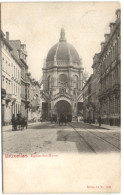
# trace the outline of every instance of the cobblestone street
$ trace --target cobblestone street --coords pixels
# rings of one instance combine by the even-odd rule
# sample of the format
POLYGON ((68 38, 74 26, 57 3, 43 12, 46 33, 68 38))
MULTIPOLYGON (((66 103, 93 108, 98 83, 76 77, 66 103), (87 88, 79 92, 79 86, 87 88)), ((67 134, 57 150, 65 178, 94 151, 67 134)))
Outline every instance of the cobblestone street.
POLYGON ((3 153, 8 154, 16 154, 14 153, 21 154, 19 153, 26 154, 37 154, 47 152, 47 153, 68 152, 74 152, 79 153, 77 152, 86 153, 91 153, 114 152, 120 152, 120 131, 119 127, 115 128, 114 127, 110 129, 105 128, 87 124, 83 123, 70 123, 66 125, 63 125, 59 126, 59 125, 54 123, 52 124, 49 122, 42 122, 44 123, 39 123, 31 125, 29 125, 27 129, 25 129, 22 131, 12 131, 10 125, 10 128, 5 130, 3 127, 3 153))

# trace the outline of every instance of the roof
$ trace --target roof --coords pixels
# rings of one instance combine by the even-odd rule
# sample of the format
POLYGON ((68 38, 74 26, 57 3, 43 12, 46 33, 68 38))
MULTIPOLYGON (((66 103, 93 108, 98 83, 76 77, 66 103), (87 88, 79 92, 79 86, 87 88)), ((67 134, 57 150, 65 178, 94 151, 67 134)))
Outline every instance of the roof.
POLYGON ((55 60, 56 58, 56 61, 69 61, 67 62, 71 61, 75 63, 79 63, 80 61, 80 59, 78 53, 74 47, 74 46, 67 42, 65 38, 65 34, 64 29, 62 29, 60 34, 60 38, 58 43, 51 47, 48 53, 46 60, 46 62, 50 62, 55 60))
POLYGON ((6 40, 7 39, 3 36, 5 36, 2 30, 0 31, 1 33, 1 37, 3 41, 8 47, 12 52, 13 48, 9 42, 10 41, 6 40))
POLYGON ((21 41, 19 40, 9 40, 9 42, 11 45, 13 49, 12 54, 12 55, 15 59, 16 61, 22 65, 22 64, 26 66, 27 69, 28 67, 28 66, 24 60, 18 57, 17 51, 21 50, 21 41))

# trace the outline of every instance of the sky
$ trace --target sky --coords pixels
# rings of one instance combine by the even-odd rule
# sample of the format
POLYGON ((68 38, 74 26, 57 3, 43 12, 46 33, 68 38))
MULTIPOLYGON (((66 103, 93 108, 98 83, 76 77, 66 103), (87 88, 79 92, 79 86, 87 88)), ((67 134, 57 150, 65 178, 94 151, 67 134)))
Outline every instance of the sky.
POLYGON ((95 53, 99 53, 101 49, 100 43, 105 41, 104 34, 110 32, 109 23, 115 21, 116 17, 115 13, 116 9, 120 9, 120 3, 118 2, 72 2, 67 3, 67 2, 50 3, 46 2, 45 3, 2 3, 1 19, 1 23, 2 29, 4 33, 8 31, 10 34, 10 40, 21 40, 21 42, 26 44, 28 54, 27 63, 29 67, 29 72, 31 72, 32 77, 39 81, 42 75, 42 69, 44 60, 47 56, 47 54, 50 48, 59 41, 61 28, 63 27, 65 30, 65 34, 67 42, 71 43, 76 49, 81 59, 82 57, 83 66, 90 75, 92 72, 93 57, 95 53))

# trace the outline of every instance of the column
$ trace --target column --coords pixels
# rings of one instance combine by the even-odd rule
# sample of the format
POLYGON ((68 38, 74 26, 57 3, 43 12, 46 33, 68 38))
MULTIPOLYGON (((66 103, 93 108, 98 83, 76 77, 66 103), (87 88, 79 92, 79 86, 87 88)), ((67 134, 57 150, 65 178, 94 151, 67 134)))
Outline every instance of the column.
POLYGON ((81 70, 79 73, 79 90, 82 90, 83 77, 83 72, 81 70))
POLYGON ((57 85, 57 68, 54 68, 53 76, 54 78, 54 82, 52 87, 58 86, 57 85))

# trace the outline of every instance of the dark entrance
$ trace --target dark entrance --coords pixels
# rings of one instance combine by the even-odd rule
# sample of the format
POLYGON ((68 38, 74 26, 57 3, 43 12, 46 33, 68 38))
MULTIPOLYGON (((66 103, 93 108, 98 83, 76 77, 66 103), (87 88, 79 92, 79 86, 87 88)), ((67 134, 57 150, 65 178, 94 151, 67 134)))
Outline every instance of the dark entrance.
POLYGON ((57 115, 58 116, 62 115, 61 114, 65 115, 68 119, 68 121, 71 121, 72 119, 72 108, 70 104, 66 101, 65 100, 61 100, 59 101, 55 104, 54 111, 57 115))

